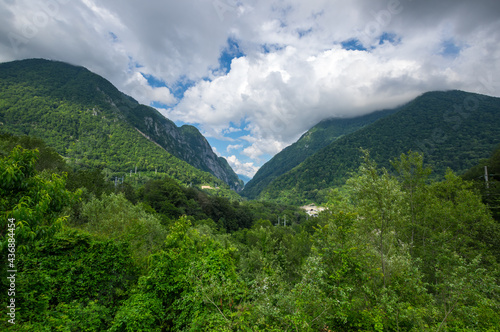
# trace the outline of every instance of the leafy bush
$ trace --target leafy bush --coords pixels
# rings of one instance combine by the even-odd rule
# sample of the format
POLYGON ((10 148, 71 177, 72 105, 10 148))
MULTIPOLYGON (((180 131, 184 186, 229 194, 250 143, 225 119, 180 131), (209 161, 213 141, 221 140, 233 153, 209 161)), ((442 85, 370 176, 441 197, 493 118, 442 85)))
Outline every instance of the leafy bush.
POLYGON ((94 198, 83 205, 81 214, 88 222, 78 227, 80 227, 96 236, 130 243, 132 255, 138 264, 142 266, 146 265, 148 256, 161 248, 167 236, 167 230, 156 217, 148 213, 139 205, 135 206, 125 198, 123 194, 111 194, 109 195, 103 195, 101 199, 94 198))

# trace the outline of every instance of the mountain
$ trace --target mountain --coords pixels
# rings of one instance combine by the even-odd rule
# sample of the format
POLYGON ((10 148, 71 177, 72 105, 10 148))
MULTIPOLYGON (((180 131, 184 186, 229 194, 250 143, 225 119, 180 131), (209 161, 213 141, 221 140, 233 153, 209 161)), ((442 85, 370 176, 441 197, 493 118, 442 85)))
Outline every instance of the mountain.
POLYGON ((216 155, 206 139, 194 126, 186 125, 178 127, 171 121, 163 116, 154 108, 138 104, 134 101, 131 108, 126 101, 118 106, 129 122, 134 125, 135 129, 145 137, 164 148, 169 152, 178 158, 201 170, 208 172, 227 183, 230 187, 236 191, 240 191, 244 185, 239 179, 225 159, 216 155))
POLYGON ((245 175, 241 174, 237 174, 240 180, 241 179, 245 184, 248 183, 251 179, 251 178, 245 175))
POLYGON ((306 159, 302 163, 271 181, 260 193, 259 198, 295 202, 321 200, 327 188, 342 185, 350 172, 356 170, 360 162, 360 148, 369 150, 373 159, 380 165, 390 169, 390 160, 396 158, 402 153, 406 153, 410 150, 424 153, 425 163, 433 168, 435 176, 442 176, 448 167, 457 172, 462 172, 477 164, 480 159, 488 157, 490 153, 500 141, 500 98, 486 96, 459 91, 425 93, 397 110, 394 114, 382 118, 352 133, 339 138, 306 159))
MULTIPOLYGON (((173 175, 183 177, 185 181, 189 181, 187 174, 181 174, 184 166, 180 161, 184 161, 195 168, 213 175, 237 191, 242 190, 243 184, 228 164, 226 160, 215 155, 207 141, 194 126, 186 126, 178 127, 159 113, 156 109, 140 104, 132 98, 120 92, 108 81, 84 68, 65 63, 40 59, 31 59, 0 64, 0 132, 39 137, 55 148, 58 152, 76 165, 92 168, 105 167, 117 172, 128 172, 136 169, 146 171, 165 171, 169 168, 173 175)), ((206 178, 187 166, 185 172, 206 178)))
POLYGON ((364 116, 353 118, 337 118, 325 119, 303 134, 298 141, 289 146, 280 152, 260 168, 253 178, 246 185, 241 195, 251 199, 256 198, 265 187, 276 178, 292 169, 313 154, 331 143, 341 137, 357 130, 397 111, 398 110, 385 110, 374 112, 364 116))

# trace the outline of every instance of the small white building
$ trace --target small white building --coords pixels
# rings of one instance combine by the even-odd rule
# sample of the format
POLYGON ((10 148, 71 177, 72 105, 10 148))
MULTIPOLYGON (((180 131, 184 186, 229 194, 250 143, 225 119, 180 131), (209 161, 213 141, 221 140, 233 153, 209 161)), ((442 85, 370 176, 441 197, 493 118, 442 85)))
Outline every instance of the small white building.
POLYGON ((323 207, 319 207, 314 204, 310 204, 308 205, 302 206, 301 208, 305 210, 308 215, 312 217, 317 217, 320 212, 325 210, 325 208, 323 207))

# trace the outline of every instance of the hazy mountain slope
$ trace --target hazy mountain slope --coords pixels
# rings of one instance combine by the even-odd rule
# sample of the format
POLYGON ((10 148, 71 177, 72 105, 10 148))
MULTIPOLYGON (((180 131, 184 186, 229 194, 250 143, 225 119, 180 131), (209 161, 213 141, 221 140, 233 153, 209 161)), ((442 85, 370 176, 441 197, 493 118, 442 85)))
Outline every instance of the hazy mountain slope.
POLYGON ((247 183, 251 180, 251 178, 243 174, 237 174, 242 181, 246 184, 247 183))
POLYGON ((145 170, 166 169, 165 163, 175 163, 179 169, 181 164, 173 160, 178 158, 203 171, 211 173, 238 191, 243 185, 229 165, 214 154, 209 144, 196 128, 189 126, 178 127, 151 107, 141 105, 132 98, 120 92, 108 81, 84 68, 58 62, 39 59, 31 59, 0 64, 0 121, 2 125, 0 131, 19 135, 23 134, 40 137, 64 156, 76 163, 86 167, 106 167, 116 171, 125 171, 137 168, 145 170), (166 158, 165 151, 169 153, 166 158))
POLYGON ((383 110, 359 117, 344 119, 335 118, 323 120, 305 133, 299 140, 283 150, 262 166, 252 179, 246 185, 241 194, 246 197, 251 198, 257 197, 264 188, 272 181, 279 176, 287 172, 298 165, 308 157, 342 136, 353 132, 379 119, 394 113, 397 110, 383 110))
POLYGON ((373 158, 382 166, 390 168, 389 161, 410 150, 424 152, 426 164, 432 166, 436 175, 442 175, 447 167, 459 172, 469 169, 481 159, 487 157, 496 145, 500 143, 500 98, 491 97, 458 91, 426 93, 400 108, 398 112, 340 138, 308 158, 298 166, 272 181, 261 194, 260 198, 299 201, 321 199, 322 189, 343 184, 349 172, 357 168, 360 161, 360 148, 369 149, 373 158))

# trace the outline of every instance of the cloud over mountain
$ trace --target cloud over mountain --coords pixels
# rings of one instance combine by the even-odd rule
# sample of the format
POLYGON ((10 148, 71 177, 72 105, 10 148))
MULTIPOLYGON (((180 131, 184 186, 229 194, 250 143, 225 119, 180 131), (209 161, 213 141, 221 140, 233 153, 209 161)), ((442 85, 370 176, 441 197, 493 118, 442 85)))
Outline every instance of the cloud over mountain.
POLYGON ((332 116, 349 117, 366 113, 375 109, 396 106, 428 90, 461 89, 498 96, 500 67, 500 3, 496 1, 420 1, 402 0, 308 1, 288 0, 267 2, 254 0, 162 1, 157 0, 138 3, 134 1, 50 0, 41 1, 5 0, 0 3, 0 61, 34 57, 56 59, 84 66, 108 79, 120 89, 144 103, 157 105, 165 115, 173 120, 197 125, 204 133, 218 142, 218 151, 226 151, 228 144, 242 148, 226 152, 243 165, 249 163, 255 167, 298 138, 301 134, 323 118, 332 116))

